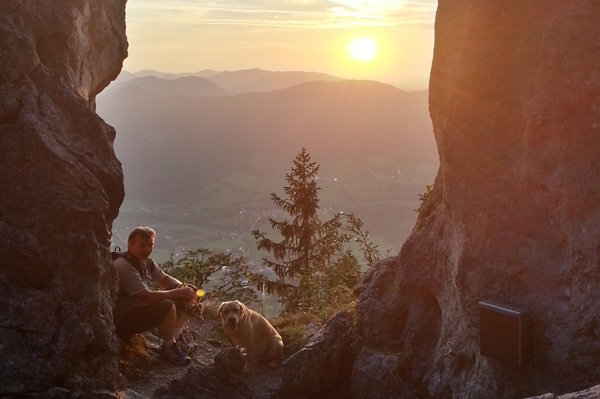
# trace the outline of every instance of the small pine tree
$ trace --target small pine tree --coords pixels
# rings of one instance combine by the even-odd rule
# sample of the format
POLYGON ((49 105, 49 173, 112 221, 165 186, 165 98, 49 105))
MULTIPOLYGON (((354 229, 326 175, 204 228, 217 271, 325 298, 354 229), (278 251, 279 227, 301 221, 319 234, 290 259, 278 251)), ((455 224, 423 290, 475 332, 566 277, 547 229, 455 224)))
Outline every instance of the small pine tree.
POLYGON ((187 251, 185 255, 175 261, 172 252, 170 259, 160 265, 163 269, 183 282, 194 285, 199 288, 204 287, 210 283, 210 289, 205 298, 217 301, 224 301, 238 299, 246 303, 250 303, 258 300, 258 294, 251 284, 251 273, 245 258, 228 253, 214 252, 205 248, 187 251))
POLYGON ((256 281, 257 286, 264 287, 268 293, 277 296, 285 312, 308 311, 321 311, 325 303, 331 303, 332 299, 341 300, 340 289, 344 292, 343 299, 351 300, 353 288, 357 285, 361 275, 359 262, 345 246, 358 234, 361 247, 370 266, 378 258, 377 247, 368 241, 368 233, 361 232, 362 222, 352 215, 337 214, 329 220, 322 222, 319 217, 319 201, 317 181, 319 165, 312 161, 306 149, 302 148, 295 158, 290 173, 286 174, 285 199, 273 193, 271 197, 274 203, 292 218, 279 221, 269 217, 269 225, 282 236, 281 241, 274 241, 258 230, 251 231, 257 242, 257 248, 271 253, 274 259, 263 258, 265 265, 274 271, 276 276, 275 281, 268 280, 263 276, 256 281), (342 233, 344 215, 349 224, 346 228, 346 233, 342 233))
POLYGON ((322 294, 319 281, 324 276, 324 268, 337 249, 337 229, 341 223, 338 215, 324 224, 319 218, 318 213, 319 208, 318 187, 316 181, 318 175, 319 165, 311 161, 310 155, 304 147, 294 159, 291 173, 286 174, 287 186, 283 188, 287 197, 283 198, 272 192, 271 198, 276 205, 292 217, 292 220, 279 221, 269 218, 270 227, 279 232, 282 238, 281 242, 276 242, 266 237, 266 233, 255 230, 251 231, 257 242, 257 248, 271 253, 275 260, 263 259, 267 267, 271 268, 276 274, 276 281, 263 280, 267 293, 277 295, 286 312, 313 304, 322 294), (290 283, 297 280, 297 285, 290 283))
POLYGON ((415 228, 418 229, 422 227, 425 220, 431 213, 435 207, 436 203, 436 192, 433 185, 426 185, 425 191, 423 194, 419 194, 419 198, 420 204, 418 209, 414 209, 417 214, 417 219, 415 224, 415 228))

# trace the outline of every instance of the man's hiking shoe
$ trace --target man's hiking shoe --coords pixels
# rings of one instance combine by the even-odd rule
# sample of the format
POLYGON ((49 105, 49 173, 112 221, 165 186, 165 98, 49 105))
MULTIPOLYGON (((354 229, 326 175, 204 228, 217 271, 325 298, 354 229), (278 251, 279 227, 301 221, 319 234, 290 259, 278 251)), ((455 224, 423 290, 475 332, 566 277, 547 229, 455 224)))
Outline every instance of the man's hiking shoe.
POLYGON ((197 349, 197 345, 193 342, 189 342, 185 339, 183 335, 180 335, 176 342, 177 345, 185 355, 187 355, 191 354, 197 349))
POLYGON ((191 358, 185 355, 181 350, 177 344, 170 345, 166 347, 164 343, 161 348, 160 352, 163 357, 170 362, 175 365, 185 365, 190 364, 191 358))

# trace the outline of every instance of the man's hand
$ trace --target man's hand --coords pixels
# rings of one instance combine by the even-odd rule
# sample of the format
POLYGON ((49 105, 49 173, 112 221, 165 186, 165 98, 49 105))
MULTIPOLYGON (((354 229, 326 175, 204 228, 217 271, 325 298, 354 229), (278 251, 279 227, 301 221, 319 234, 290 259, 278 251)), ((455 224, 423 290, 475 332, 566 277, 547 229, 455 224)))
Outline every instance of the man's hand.
POLYGON ((198 290, 197 287, 192 284, 188 284, 190 283, 186 284, 185 285, 193 289, 194 293, 195 292, 198 290))
POLYGON ((177 298, 181 298, 185 301, 189 302, 193 301, 196 297, 196 291, 193 287, 193 286, 188 285, 184 285, 173 290, 177 292, 176 296, 177 298))

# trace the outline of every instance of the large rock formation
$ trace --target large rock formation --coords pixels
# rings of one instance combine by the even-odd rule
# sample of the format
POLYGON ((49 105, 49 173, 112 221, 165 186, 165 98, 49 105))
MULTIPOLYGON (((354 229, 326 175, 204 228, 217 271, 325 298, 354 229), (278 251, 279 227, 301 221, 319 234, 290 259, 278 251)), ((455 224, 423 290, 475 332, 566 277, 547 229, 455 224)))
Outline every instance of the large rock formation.
MULTIPOLYGON (((439 0, 435 29, 435 47, 430 83, 430 111, 440 156, 440 167, 432 193, 427 197, 421 223, 404 244, 396 262, 383 262, 371 271, 361 286, 357 313, 358 329, 364 340, 364 352, 397 356, 409 367, 393 366, 391 371, 402 383, 404 397, 467 398, 513 398, 581 389, 600 382, 600 234, 600 76, 600 3, 587 0, 486 1, 474 0, 439 0), (531 311, 532 320, 533 361, 519 368, 480 354, 480 325, 478 301, 490 299, 531 311)), ((362 370, 372 356, 359 355, 354 371, 362 370)), ((363 392, 354 391, 356 398, 369 391, 363 386, 363 392)))
POLYGON ((112 302, 116 288, 116 276, 108 255, 111 226, 124 196, 122 170, 113 150, 114 130, 95 114, 95 96, 118 75, 127 51, 125 32, 125 0, 55 0, 51 2, 34 0, 0 1, 0 171, 0 368, 0 396, 10 393, 24 394, 45 391, 52 387, 78 390, 110 387, 115 378, 117 344, 112 323, 112 302))
POLYGON ((349 378, 355 355, 352 347, 355 336, 350 333, 351 318, 345 311, 341 311, 330 319, 325 327, 310 337, 304 348, 284 360, 281 369, 282 391, 288 395, 292 393, 315 397, 348 398, 349 378))

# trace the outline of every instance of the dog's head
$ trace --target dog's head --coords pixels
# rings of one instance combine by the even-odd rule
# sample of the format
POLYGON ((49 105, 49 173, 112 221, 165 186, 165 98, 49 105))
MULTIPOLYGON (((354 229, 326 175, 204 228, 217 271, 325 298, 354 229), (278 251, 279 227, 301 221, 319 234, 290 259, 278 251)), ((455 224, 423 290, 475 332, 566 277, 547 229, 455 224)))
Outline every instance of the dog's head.
POLYGON ((218 310, 221 320, 230 328, 236 331, 239 321, 244 314, 246 307, 242 302, 236 300, 234 301, 224 302, 220 305, 218 310))

